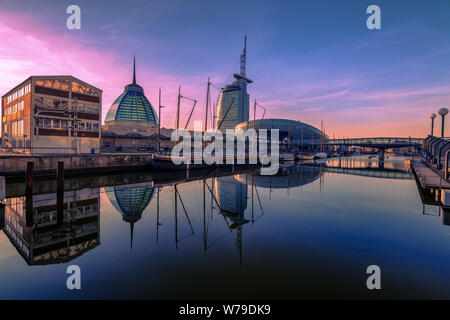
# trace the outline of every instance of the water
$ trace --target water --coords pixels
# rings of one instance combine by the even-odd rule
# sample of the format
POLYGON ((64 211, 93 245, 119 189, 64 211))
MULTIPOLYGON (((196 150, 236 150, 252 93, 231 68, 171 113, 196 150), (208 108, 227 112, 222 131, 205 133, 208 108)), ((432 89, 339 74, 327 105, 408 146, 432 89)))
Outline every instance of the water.
POLYGON ((450 228, 442 222, 438 207, 422 204, 415 181, 401 158, 386 159, 384 169, 378 169, 377 160, 364 157, 341 159, 327 160, 327 168, 299 165, 281 170, 277 176, 266 177, 250 172, 207 179, 205 187, 202 180, 183 181, 177 174, 136 174, 66 180, 66 187, 82 190, 65 192, 65 217, 58 220, 54 182, 39 182, 33 200, 33 227, 26 227, 27 201, 20 195, 21 183, 9 185, 4 231, 0 232, 0 298, 61 299, 92 298, 137 298, 170 299, 224 298, 229 299, 252 298, 450 298, 450 279, 446 276, 450 265, 450 228), (82 290, 68 290, 66 286, 66 267, 72 264, 79 265, 82 276, 82 290), (374 264, 381 267, 381 290, 369 291, 366 286, 366 267, 374 264), (205 191, 205 211, 202 205, 205 191), (175 213, 175 194, 178 209, 175 213))

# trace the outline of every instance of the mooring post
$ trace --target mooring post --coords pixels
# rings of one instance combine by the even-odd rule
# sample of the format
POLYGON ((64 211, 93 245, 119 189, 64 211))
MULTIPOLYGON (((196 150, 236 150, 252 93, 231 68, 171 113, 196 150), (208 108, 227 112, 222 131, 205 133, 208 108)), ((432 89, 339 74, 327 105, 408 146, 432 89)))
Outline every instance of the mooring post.
POLYGON ((62 224, 63 220, 64 212, 64 162, 62 161, 58 161, 57 172, 57 225, 58 225, 62 224))
POLYGON ((57 193, 62 192, 63 194, 64 190, 64 162, 62 161, 58 161, 57 172, 57 193))
POLYGON ((33 185, 33 176, 34 166, 34 162, 27 162, 26 181, 26 188, 25 192, 28 193, 32 193, 33 185))
POLYGON ((33 193, 32 195, 33 189, 33 180, 34 162, 27 162, 26 181, 25 197, 26 213, 26 226, 31 228, 34 224, 33 213, 33 193))

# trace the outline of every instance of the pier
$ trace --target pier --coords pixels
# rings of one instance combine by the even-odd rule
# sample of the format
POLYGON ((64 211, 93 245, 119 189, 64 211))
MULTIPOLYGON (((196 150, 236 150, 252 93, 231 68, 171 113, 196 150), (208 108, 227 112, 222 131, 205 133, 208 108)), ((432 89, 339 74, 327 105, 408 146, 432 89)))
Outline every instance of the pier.
POLYGON ((58 164, 58 162, 64 162, 64 169, 67 174, 85 174, 95 172, 118 172, 126 170, 130 170, 130 168, 150 168, 152 163, 152 153, 118 153, 112 154, 105 153, 101 154, 58 154, 44 155, 34 154, 32 155, 28 154, 0 155, 0 176, 11 177, 21 177, 25 176, 27 169, 27 163, 34 163, 33 171, 36 176, 44 176, 55 177, 58 164))
POLYGON ((427 165, 423 160, 414 160, 411 162, 411 166, 416 176, 418 181, 423 189, 450 189, 450 183, 446 180, 444 180, 442 176, 436 171, 432 168, 427 165))

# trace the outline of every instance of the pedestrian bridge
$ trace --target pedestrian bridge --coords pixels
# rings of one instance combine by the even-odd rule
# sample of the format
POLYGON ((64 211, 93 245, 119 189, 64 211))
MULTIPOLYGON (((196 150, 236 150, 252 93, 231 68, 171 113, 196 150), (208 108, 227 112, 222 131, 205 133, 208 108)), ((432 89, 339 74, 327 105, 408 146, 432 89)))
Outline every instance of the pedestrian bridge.
POLYGON ((412 147, 417 147, 422 145, 424 138, 409 138, 387 137, 375 137, 373 138, 360 138, 338 139, 328 139, 324 144, 331 146, 350 146, 369 147, 383 149, 397 148, 412 147))

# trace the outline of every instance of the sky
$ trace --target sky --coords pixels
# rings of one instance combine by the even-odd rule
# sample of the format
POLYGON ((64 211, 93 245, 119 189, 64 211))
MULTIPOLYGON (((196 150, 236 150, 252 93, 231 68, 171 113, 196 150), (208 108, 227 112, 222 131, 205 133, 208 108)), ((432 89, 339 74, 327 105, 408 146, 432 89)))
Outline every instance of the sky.
MULTIPOLYGON (((111 104, 123 91, 123 87, 132 82, 132 59, 136 54, 137 80, 154 107, 158 107, 158 88, 162 89, 162 126, 174 127, 178 85, 185 96, 199 101, 192 119, 201 121, 204 111, 207 77, 219 88, 233 81, 232 73, 239 72, 239 58, 243 45, 243 37, 247 35, 247 76, 254 81, 248 89, 252 106, 254 99, 267 109, 266 118, 286 118, 302 121, 318 127, 323 119, 326 133, 331 137, 371 137, 382 136, 423 137, 430 133, 429 114, 450 105, 450 0, 391 1, 359 0, 272 1, 263 0, 229 1, 201 0, 129 0, 125 1, 1 0, 0 5, 0 92, 1 96, 31 75, 47 75, 70 74, 103 90, 103 119, 111 104), (76 3, 81 9, 81 30, 69 30, 66 26, 66 7, 76 3), (377 4, 381 10, 381 30, 369 30, 366 26, 367 6, 377 4)), ((181 123, 185 123, 192 106, 191 101, 183 100, 181 123)), ((212 89, 213 102, 217 99, 218 89, 212 89)), ((262 117, 262 110, 258 108, 256 118, 262 117)), ((440 130, 440 121, 436 122, 436 130, 440 130)))

